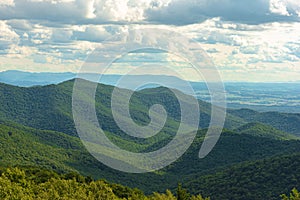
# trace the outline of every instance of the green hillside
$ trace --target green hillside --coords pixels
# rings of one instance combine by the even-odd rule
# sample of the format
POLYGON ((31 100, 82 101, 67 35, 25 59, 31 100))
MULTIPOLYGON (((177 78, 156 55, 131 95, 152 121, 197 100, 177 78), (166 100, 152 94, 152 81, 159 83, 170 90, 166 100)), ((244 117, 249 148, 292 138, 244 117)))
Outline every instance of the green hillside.
MULTIPOLYGON (((270 138, 260 138, 250 135, 241 135, 237 133, 229 131, 224 131, 221 138, 212 152, 205 159, 198 159, 198 152, 204 137, 205 130, 199 132, 197 137, 189 150, 176 162, 164 169, 156 173, 138 174, 129 174, 116 171, 105 166, 93 158, 85 149, 78 138, 59 132, 40 130, 2 121, 0 125, 0 154, 2 166, 35 166, 55 170, 59 172, 66 172, 75 171, 85 175, 89 175, 97 179, 104 178, 110 181, 123 184, 132 187, 137 187, 148 193, 155 191, 162 192, 169 188, 172 189, 176 188, 177 183, 183 180, 188 181, 193 180, 193 176, 186 180, 190 174, 205 174, 220 170, 241 162, 251 161, 277 155, 289 154, 295 152, 300 152, 300 141, 294 140, 278 140, 270 138)), ((119 143, 123 142, 120 138, 119 143)), ((197 188, 191 188, 196 190, 197 188)))
MULTIPOLYGON (((57 131, 76 136, 77 135, 72 117, 72 96, 74 80, 71 80, 58 85, 51 85, 40 87, 21 88, 0 83, 0 92, 1 96, 0 101, 0 119, 9 120, 28 126, 39 129, 57 131)), ((168 88, 156 88, 143 90, 135 93, 131 99, 131 114, 133 119, 137 122, 143 124, 149 123, 148 111, 151 106, 157 103, 163 105, 168 112, 168 120, 165 127, 170 127, 161 131, 173 132, 178 129, 176 124, 180 119, 180 109, 178 101, 173 93, 168 88)), ((120 134, 122 132, 117 126, 112 117, 111 108, 111 95, 113 90, 112 86, 99 84, 96 93, 96 108, 99 121, 106 121, 102 128, 107 131, 120 134)), ((201 113, 199 126, 202 128, 208 127, 210 120, 210 104, 199 101, 201 113)), ((241 126, 245 122, 239 118, 232 115, 228 114, 226 121, 225 127, 230 128, 241 126)))
POLYGON ((299 137, 295 135, 284 132, 277 129, 271 126, 264 124, 256 122, 252 122, 242 126, 234 130, 236 132, 242 134, 247 134, 256 136, 263 137, 278 139, 286 140, 289 139, 299 139, 299 137))
POLYGON ((248 122, 258 122, 266 124, 271 126, 282 131, 297 135, 299 135, 300 133, 300 114, 298 113, 290 113, 270 112, 259 112, 247 109, 240 109, 238 110, 228 110, 228 113, 248 122))
MULTIPOLYGON (((261 166, 259 160, 288 155, 300 152, 300 141, 296 136, 298 119, 296 114, 274 114, 272 123, 264 119, 265 124, 261 123, 262 119, 254 116, 268 114, 247 110, 229 110, 226 121, 225 128, 220 139, 211 153, 203 159, 198 158, 199 150, 204 139, 210 119, 210 104, 200 101, 201 119, 197 136, 188 151, 173 164, 157 172, 142 174, 131 174, 119 172, 104 165, 91 156, 78 138, 72 117, 71 103, 74 80, 57 85, 52 85, 41 87, 22 88, 0 84, 0 165, 4 167, 17 166, 21 167, 28 166, 41 167, 59 172, 77 172, 86 176, 91 176, 96 179, 107 179, 108 181, 143 190, 147 195, 155 192, 165 192, 166 188, 175 191, 178 181, 188 185, 188 190, 196 194, 200 193, 208 196, 220 198, 223 194, 215 196, 212 191, 207 189, 206 185, 208 178, 217 177, 211 181, 220 184, 225 184, 225 188, 233 187, 234 182, 223 182, 218 178, 218 174, 226 174, 226 170, 238 165, 242 166, 250 164, 261 166), (291 125, 288 130, 284 124, 278 127, 269 125, 280 120, 291 125)), ((119 129, 112 116, 110 105, 110 98, 113 87, 100 84, 97 89, 96 98, 96 104, 97 116, 100 121, 105 123, 101 125, 109 139, 122 148, 134 152, 148 152, 160 148, 169 142, 177 131, 180 119, 180 111, 177 99, 169 89, 162 87, 135 92, 130 101, 130 113, 135 122, 144 126, 150 121, 148 112, 150 107, 155 104, 163 104, 168 113, 168 118, 165 126, 160 133, 147 139, 139 139, 129 136, 119 129)), ((268 195, 289 192, 291 188, 281 187, 280 191, 277 187, 271 187, 268 195)), ((258 188, 253 188, 252 193, 259 197, 262 191, 258 188)), ((235 198, 235 193, 224 195, 230 199, 235 198)), ((275 184, 277 184, 277 173, 273 173, 275 184)), ((246 173, 249 168, 245 168, 246 176, 252 176, 246 173)), ((255 184, 260 184, 254 180, 255 184)))
POLYGON ((189 191, 196 193, 203 192, 202 194, 211 196, 212 199, 221 200, 233 199, 237 200, 248 199, 259 200, 264 199, 273 200, 281 199, 280 194, 287 194, 294 188, 300 188, 300 153, 295 154, 280 156, 252 162, 248 162, 231 167, 223 171, 219 171, 210 175, 200 176, 194 176, 194 180, 187 182, 185 186, 191 190, 189 191))

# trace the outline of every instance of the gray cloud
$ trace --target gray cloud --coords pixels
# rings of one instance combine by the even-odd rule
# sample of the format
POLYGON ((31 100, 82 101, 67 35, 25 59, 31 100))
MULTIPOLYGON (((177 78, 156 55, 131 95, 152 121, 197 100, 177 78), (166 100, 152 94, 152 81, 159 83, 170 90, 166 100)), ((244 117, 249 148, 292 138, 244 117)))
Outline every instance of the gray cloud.
POLYGON ((199 32, 197 37, 196 40, 197 41, 202 43, 211 44, 223 44, 233 46, 239 46, 241 45, 241 41, 240 41, 243 36, 238 34, 233 31, 227 33, 223 31, 221 29, 217 30, 209 31, 207 30, 199 32))
POLYGON ((14 29, 16 30, 25 31, 29 31, 33 29, 33 25, 27 20, 10 20, 6 23, 9 25, 14 29))
POLYGON ((206 52, 211 53, 219 53, 219 51, 215 48, 211 48, 207 50, 206 51, 206 52))
POLYGON ((276 10, 271 8, 271 0, 201 0, 187 1, 179 0, 174 0, 167 6, 160 8, 151 8, 146 11, 147 20, 158 23, 178 25, 184 25, 203 22, 205 20, 209 18, 219 17, 223 20, 249 24, 258 24, 270 22, 291 21, 299 21, 298 11, 300 11, 299 7, 292 7, 291 4, 286 4, 287 13, 278 12, 279 8, 276 10))
MULTIPOLYGON (((79 7, 79 4, 75 4, 71 2, 52 3, 51 1, 38 1, 22 0, 18 0, 14 2, 14 6, 0 6, 0 19, 4 20, 15 19, 41 20, 45 20, 59 22, 66 22, 70 23, 72 20, 77 21, 84 19, 84 11, 85 13, 84 7, 79 7)), ((76 2, 81 2, 77 0, 76 2)))
POLYGON ((106 39, 110 36, 111 36, 111 34, 105 30, 105 29, 101 27, 102 28, 96 27, 88 27, 83 31, 76 31, 73 33, 73 37, 75 40, 79 40, 95 42, 101 42, 106 39))
POLYGON ((15 5, 11 6, 1 6, 0 8, 1 12, 0 16, 2 20, 17 19, 50 19, 51 15, 54 16, 58 12, 54 13, 54 11, 52 14, 49 12, 53 11, 53 6, 52 6, 50 2, 33 2, 25 0, 20 0, 15 2, 15 5), (48 9, 45 8, 49 7, 48 8, 48 9), (31 10, 31 12, 28 11, 31 10))
POLYGON ((52 34, 52 36, 51 40, 56 43, 67 43, 72 41, 71 38, 73 34, 74 33, 70 30, 59 29, 55 29, 52 34))
MULTIPOLYGON (((14 5, 0 5, 0 20, 24 20, 34 20, 47 26, 59 26, 62 24, 115 24, 138 23, 153 23, 179 25, 184 25, 198 23, 210 18, 219 17, 223 20, 249 24, 257 24, 280 21, 299 21, 300 9, 297 0, 186 0, 172 0, 169 4, 163 3, 165 0, 153 0, 149 2, 137 0, 126 1, 120 0, 97 0, 51 1, 15 0, 14 5)), ((22 29, 31 28, 19 21, 14 21, 11 25, 22 29)))
MULTIPOLYGON (((59 24, 111 24, 109 23, 118 24, 123 24, 134 19, 138 18, 137 20, 142 17, 137 15, 143 13, 144 8, 142 6, 137 9, 135 5, 124 4, 123 0, 110 1, 108 0, 89 0, 59 1, 52 0, 52 1, 45 0, 41 1, 27 0, 15 0, 13 5, 0 5, 0 20, 30 20, 52 27, 62 26, 59 24), (118 7, 118 5, 126 6, 128 7, 118 7), (126 12, 121 15, 122 10, 126 12)), ((136 1, 136 6, 140 4, 136 1)))

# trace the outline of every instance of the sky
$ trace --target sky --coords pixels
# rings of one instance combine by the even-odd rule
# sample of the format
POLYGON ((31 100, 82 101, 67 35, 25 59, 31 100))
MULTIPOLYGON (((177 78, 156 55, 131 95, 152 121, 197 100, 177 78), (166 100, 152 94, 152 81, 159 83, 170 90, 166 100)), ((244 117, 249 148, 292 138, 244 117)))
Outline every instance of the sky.
MULTIPOLYGON (((130 33, 130 29, 143 28, 156 28, 174 31, 196 41, 212 60, 220 73, 222 80, 229 81, 272 82, 300 81, 300 5, 299 0, 0 0, 0 71, 11 70, 18 70, 34 72, 78 72, 88 56, 96 49, 104 44, 107 39, 121 33, 130 33)), ((183 61, 169 53, 143 52, 141 53, 130 53, 113 65, 121 71, 112 69, 111 73, 122 73, 123 68, 140 63, 153 63, 167 60, 170 65, 178 66, 183 61)))

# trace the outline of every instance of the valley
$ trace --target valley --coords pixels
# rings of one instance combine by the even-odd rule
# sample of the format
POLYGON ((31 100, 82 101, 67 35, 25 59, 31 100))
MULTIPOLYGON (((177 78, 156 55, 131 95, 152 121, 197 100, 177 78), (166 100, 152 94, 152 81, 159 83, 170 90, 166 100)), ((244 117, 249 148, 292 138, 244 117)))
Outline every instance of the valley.
MULTIPOLYGON (((111 182, 122 184, 129 187, 138 188, 148 194, 155 192, 164 192, 168 189, 175 191, 178 183, 182 183, 192 194, 201 194, 217 199, 240 199, 235 196, 241 195, 241 198, 261 199, 262 193, 270 199, 278 199, 280 194, 287 193, 294 187, 298 187, 297 171, 288 163, 298 159, 300 151, 299 129, 300 119, 298 114, 289 113, 269 112, 263 113, 247 109, 233 110, 228 110, 224 129, 220 139, 211 153, 203 159, 198 159, 198 153, 205 136, 210 118, 210 104, 199 100, 201 114, 198 134, 189 150, 177 161, 164 169, 154 172, 143 174, 128 174, 114 170, 104 165, 91 156, 78 138, 72 117, 72 91, 74 79, 57 85, 38 86, 26 88, 22 88, 5 84, 0 84, 1 103, 0 114, 0 150, 1 166, 25 167, 30 166, 40 167, 62 173, 75 172, 98 179, 105 179, 111 182), (280 182, 278 174, 272 172, 280 169, 286 165, 286 170, 280 177, 285 179, 285 187, 260 187, 261 182, 252 178, 252 174, 266 174, 268 180, 280 182), (241 180, 232 176, 243 177, 238 192, 234 188, 241 180), (253 182, 250 193, 247 181, 253 182), (273 167, 268 167, 268 163, 275 163, 273 167), (213 189, 217 187, 225 189, 217 190, 213 189), (232 175, 232 170, 237 173, 232 175), (228 192, 232 190, 236 192, 228 192)), ((156 103, 164 105, 168 113, 168 118, 165 127, 156 135, 147 139, 134 139, 125 134, 114 122, 110 108, 110 98, 113 87, 99 84, 96 95, 96 106, 98 119, 106 122, 102 128, 111 141, 128 151, 137 152, 146 152, 160 148, 170 141, 178 127, 180 110, 178 110, 178 102, 170 90, 162 87, 142 90, 135 92, 131 100, 131 114, 137 123, 144 124, 149 123, 148 112, 150 106, 156 103)))

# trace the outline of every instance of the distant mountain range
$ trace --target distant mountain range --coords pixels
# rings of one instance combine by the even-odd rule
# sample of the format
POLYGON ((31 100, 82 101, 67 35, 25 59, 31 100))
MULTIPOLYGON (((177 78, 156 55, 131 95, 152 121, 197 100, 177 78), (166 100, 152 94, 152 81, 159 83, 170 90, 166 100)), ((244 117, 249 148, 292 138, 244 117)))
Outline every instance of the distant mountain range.
MULTIPOLYGON (((0 72, 0 82, 16 86, 22 87, 43 86, 53 84, 58 84, 62 82, 76 78, 79 74, 68 72, 55 73, 49 72, 26 72, 14 70, 10 70, 8 71, 0 72)), ((174 86, 174 88, 182 88, 182 82, 184 81, 176 77, 171 76, 159 75, 127 75, 126 80, 119 85, 118 82, 122 77, 122 75, 115 75, 102 75, 100 80, 96 82, 108 85, 117 86, 123 88, 135 90, 140 89, 148 88, 152 88, 160 86, 157 82, 160 83, 166 82, 169 84, 174 86), (149 83, 141 87, 136 88, 135 85, 140 85, 141 82, 149 83)), ((80 74, 80 77, 84 77, 84 79, 92 81, 94 80, 98 80, 100 76, 97 74, 80 74)))
MULTIPOLYGON (((300 83, 295 82, 293 83, 260 83, 226 82, 224 83, 227 99, 227 104, 229 108, 237 108, 235 109, 246 108, 265 112, 268 111, 275 111, 291 113, 300 113, 300 83)), ((115 86, 132 90, 141 90, 147 88, 155 88, 160 86, 157 82, 166 83, 173 88, 178 89, 185 93, 190 94, 183 83, 182 80, 176 77, 161 75, 134 75, 126 76, 126 80, 118 84, 118 80, 122 79, 122 75, 103 75, 98 82, 107 85, 115 86), (148 83, 137 88, 136 85, 140 85, 141 82, 148 83)), ((18 71, 14 70, 9 70, 11 71, 0 72, 0 82, 7 84, 21 87, 42 86, 53 84, 57 84, 76 78, 77 74, 69 72, 61 73, 50 73, 46 72, 36 73, 18 71)), ((195 92, 196 97, 201 100, 208 102, 211 102, 211 95, 208 90, 206 84, 203 82, 189 82, 195 92)), ((88 80, 98 80, 98 75, 92 74, 81 74, 80 77, 83 77, 88 80)))
POLYGON ((64 73, 50 73, 46 72, 36 73, 26 72, 14 70, 10 70, 8 71, 0 72, 0 82, 16 86, 25 87, 38 86, 42 86, 51 84, 55 84, 68 80, 75 78, 76 74, 68 72, 64 73))

